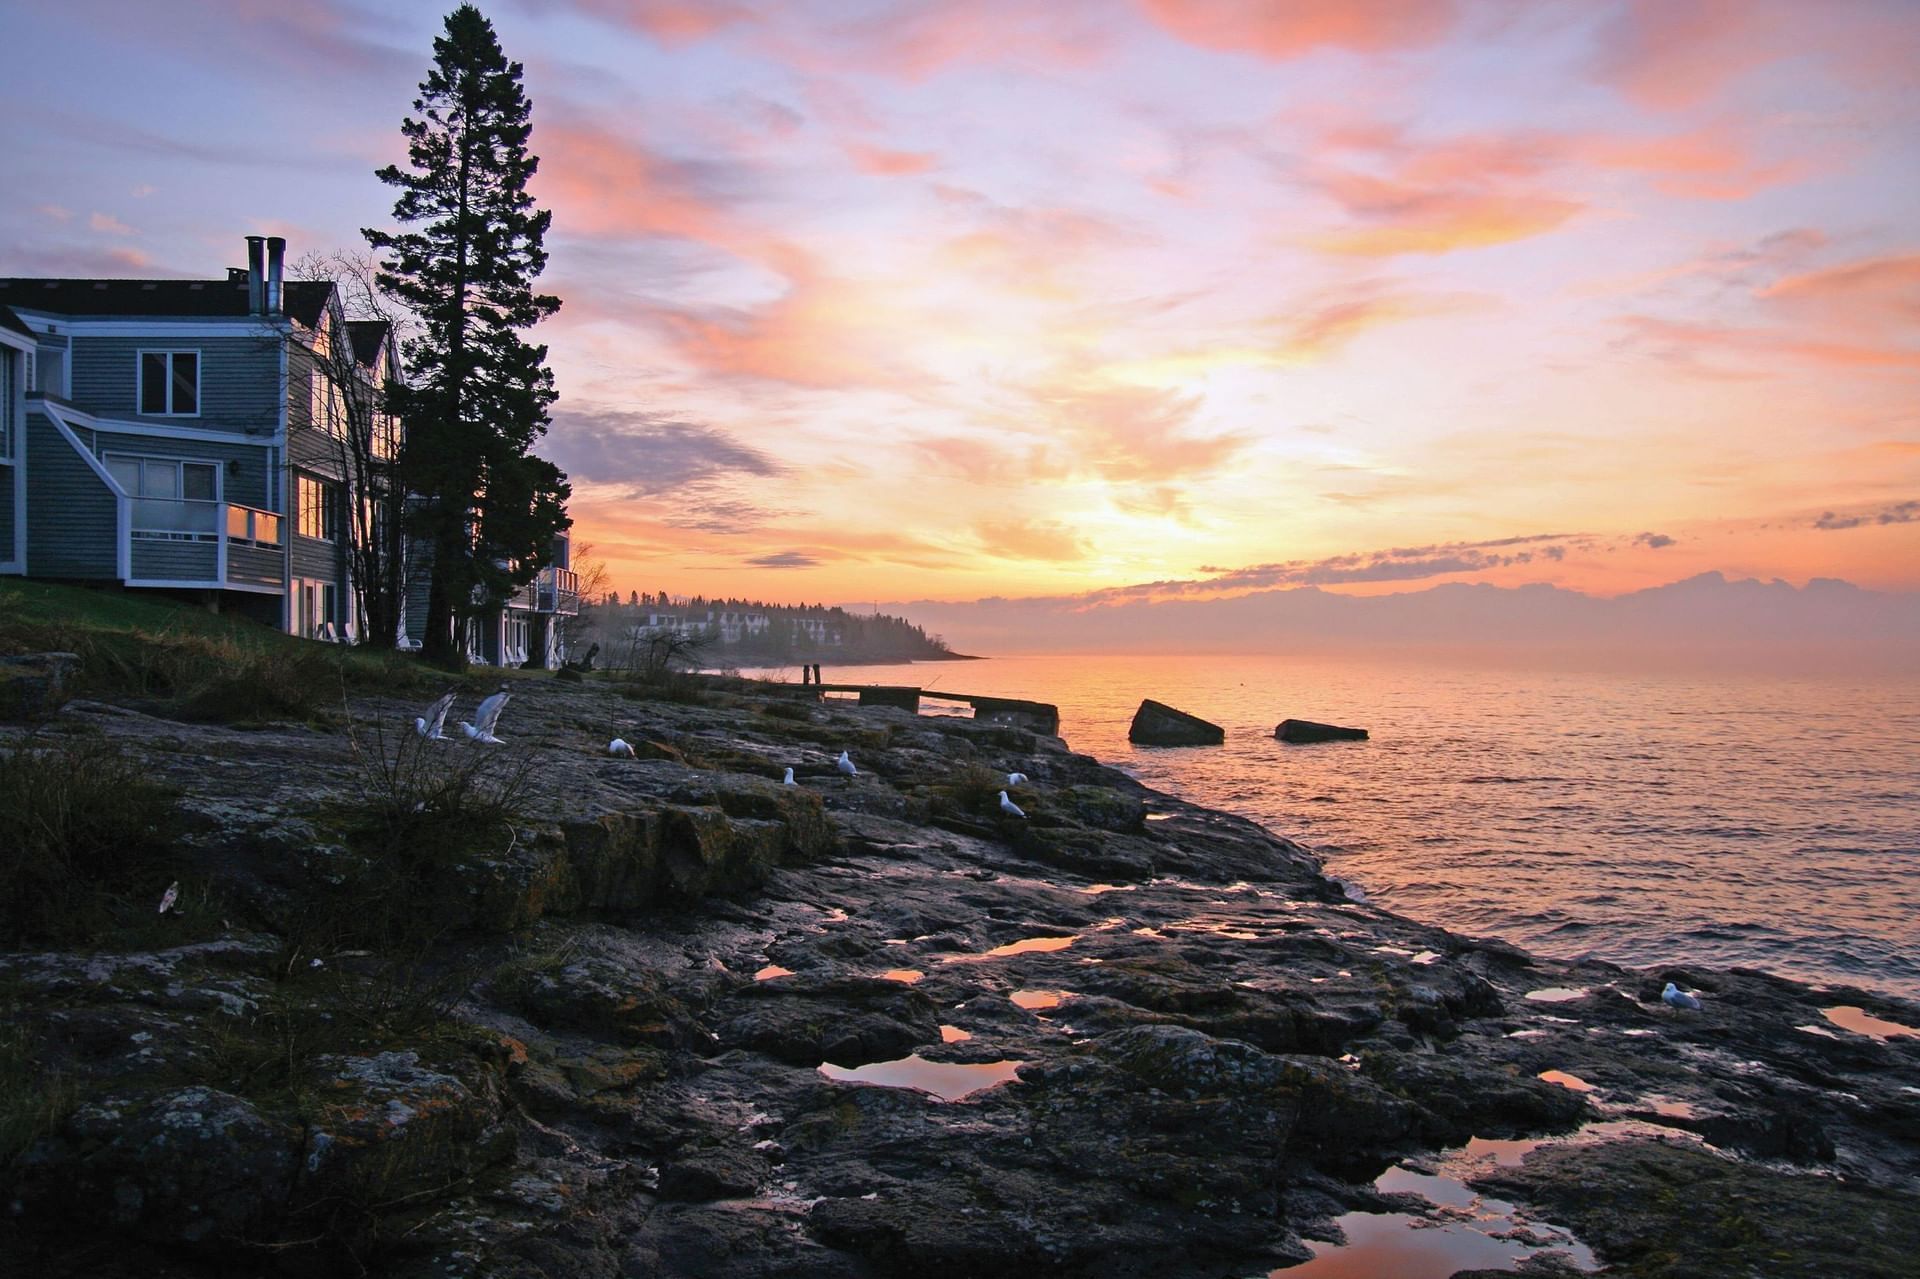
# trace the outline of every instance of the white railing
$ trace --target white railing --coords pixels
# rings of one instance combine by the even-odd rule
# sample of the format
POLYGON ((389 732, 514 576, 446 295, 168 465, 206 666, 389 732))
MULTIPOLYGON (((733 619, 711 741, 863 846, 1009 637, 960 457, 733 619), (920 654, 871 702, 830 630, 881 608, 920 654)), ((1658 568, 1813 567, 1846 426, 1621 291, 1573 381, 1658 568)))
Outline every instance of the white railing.
POLYGON ((540 571, 535 583, 536 593, 535 607, 540 611, 570 613, 578 611, 578 576, 573 570, 550 567, 540 571))

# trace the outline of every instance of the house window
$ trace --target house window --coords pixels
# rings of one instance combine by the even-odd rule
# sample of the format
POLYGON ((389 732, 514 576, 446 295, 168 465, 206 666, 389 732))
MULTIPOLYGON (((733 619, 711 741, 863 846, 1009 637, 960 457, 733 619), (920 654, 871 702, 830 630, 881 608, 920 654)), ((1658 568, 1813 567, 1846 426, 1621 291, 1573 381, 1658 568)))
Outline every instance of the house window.
POLYGON ((138 537, 207 540, 216 535, 219 491, 219 467, 214 463, 114 454, 106 454, 103 463, 120 488, 131 498, 131 531, 138 537))
POLYGON ((305 475, 298 475, 296 479, 297 511, 297 531, 304 537, 330 541, 335 539, 337 527, 337 506, 335 486, 305 475))
POLYGON ((192 351, 142 351, 139 356, 139 411, 145 415, 189 416, 199 414, 199 353, 192 351))

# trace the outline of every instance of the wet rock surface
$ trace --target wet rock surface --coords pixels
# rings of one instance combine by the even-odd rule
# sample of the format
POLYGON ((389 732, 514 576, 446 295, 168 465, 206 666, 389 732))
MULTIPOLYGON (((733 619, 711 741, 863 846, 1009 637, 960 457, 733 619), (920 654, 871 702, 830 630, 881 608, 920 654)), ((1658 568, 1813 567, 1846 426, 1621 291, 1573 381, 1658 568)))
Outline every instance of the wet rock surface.
POLYGON ((1 1154, 0 1273, 211 1276, 238 1273, 549 1276, 1251 1275, 1308 1260, 1354 1213, 1442 1218, 1451 1210, 1382 1186, 1450 1150, 1547 1139, 1471 1174, 1542 1225, 1539 1243, 1513 1245, 1535 1273, 1570 1273, 1545 1224, 1572 1228, 1611 1274, 1910 1274, 1920 1216, 1920 1038, 1849 1033, 1821 1014, 1855 1004, 1885 1021, 1920 1025, 1920 1009, 1861 992, 1822 992, 1747 970, 1633 970, 1545 961, 1350 901, 1310 853, 1251 824, 1149 790, 1020 726, 813 702, 798 691, 722 684, 700 706, 623 698, 600 680, 517 682, 496 757, 519 768, 511 818, 476 824, 416 906, 435 927, 405 946, 323 945, 302 928, 363 857, 349 817, 369 796, 368 750, 392 750, 417 708, 379 701, 354 704, 389 740, 356 748, 345 730, 186 726, 89 703, 69 704, 47 734, 116 741, 182 790, 193 827, 182 853, 205 886, 163 945, 0 956, 0 1003, 34 1064, 46 1103, 1 1154), (1668 979, 1703 993, 1698 1012, 1667 1008, 1658 998, 1668 979), (995 799, 1007 772, 1032 780, 1015 792, 1025 821, 1002 815, 995 799), (603 746, 614 735, 662 748, 617 760, 603 746), (1824 1272, 1817 1257, 1846 1238, 1867 1240, 1824 1272), (852 779, 833 768, 845 748, 860 766, 852 779))

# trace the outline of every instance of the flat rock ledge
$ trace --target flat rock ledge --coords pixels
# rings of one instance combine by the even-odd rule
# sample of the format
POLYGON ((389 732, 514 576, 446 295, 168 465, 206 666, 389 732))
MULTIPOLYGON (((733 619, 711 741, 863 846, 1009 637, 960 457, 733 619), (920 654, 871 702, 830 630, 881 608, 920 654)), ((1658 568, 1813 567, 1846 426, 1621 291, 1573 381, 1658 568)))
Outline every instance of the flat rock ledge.
POLYGON ((184 1279, 239 1275, 636 1279, 884 1279, 935 1274, 1189 1279, 1268 1273, 1334 1245, 1351 1213, 1401 1213, 1442 1227, 1460 1212, 1376 1179, 1402 1168, 1519 1206, 1523 1273, 1572 1274, 1552 1230, 1572 1231, 1612 1276, 1909 1275, 1920 1248, 1920 1037, 1868 1038, 1831 1024, 1821 1010, 1842 1003, 1915 1027, 1920 1007, 1859 990, 1815 990, 1762 973, 1552 961, 1401 918, 1347 897, 1310 852, 1251 823, 1158 794, 1026 727, 815 702, 776 687, 716 680, 695 704, 649 700, 595 677, 520 681, 494 756, 464 742, 416 745, 410 704, 357 700, 358 753, 345 726, 229 730, 71 703, 32 733, 0 728, 0 749, 110 744, 180 790, 187 822, 153 893, 180 879, 181 908, 84 948, 0 954, 0 1273, 184 1279), (517 780, 511 815, 463 828, 432 883, 412 890, 406 945, 367 942, 340 904, 368 859, 351 822, 368 801, 368 725, 456 769, 483 759, 517 780), (1023 771, 1024 822, 998 812, 998 778, 1023 771), (1660 1003, 1666 980, 1704 992, 1699 1013, 1660 1003), (661 746, 639 761, 604 755, 613 734, 661 746))

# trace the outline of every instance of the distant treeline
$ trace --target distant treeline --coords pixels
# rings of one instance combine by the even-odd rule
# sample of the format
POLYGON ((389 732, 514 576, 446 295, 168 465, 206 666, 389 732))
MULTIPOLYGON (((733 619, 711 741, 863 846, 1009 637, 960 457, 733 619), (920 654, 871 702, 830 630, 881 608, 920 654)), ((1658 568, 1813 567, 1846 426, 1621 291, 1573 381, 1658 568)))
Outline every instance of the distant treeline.
POLYGON ((807 659, 874 662, 941 659, 952 656, 945 640, 900 616, 863 614, 818 604, 781 605, 730 597, 680 596, 631 592, 623 600, 616 591, 593 607, 595 628, 610 636, 625 637, 640 633, 672 633, 701 646, 709 660, 723 655, 728 662, 775 665, 807 659))

